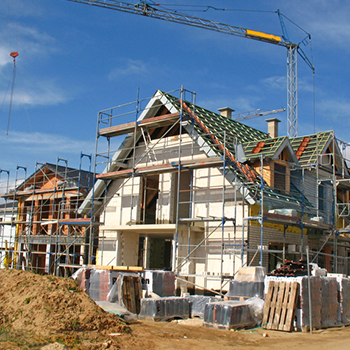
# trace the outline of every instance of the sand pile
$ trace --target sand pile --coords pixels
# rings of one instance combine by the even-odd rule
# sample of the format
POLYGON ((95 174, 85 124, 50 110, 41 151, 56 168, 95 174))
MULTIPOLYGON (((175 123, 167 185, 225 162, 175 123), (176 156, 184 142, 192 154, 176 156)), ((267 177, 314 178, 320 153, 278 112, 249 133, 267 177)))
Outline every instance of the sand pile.
MULTIPOLYGON (((86 340, 103 341, 110 333, 122 333, 130 329, 124 325, 113 315, 107 313, 92 301, 88 295, 79 288, 74 280, 51 276, 42 276, 26 271, 0 269, 0 317, 1 341, 11 341, 10 337, 4 340, 4 336, 18 332, 29 334, 41 340, 45 339, 45 343, 54 340, 75 342, 76 348, 80 348, 79 344, 86 340)), ((102 347, 89 347, 81 345, 83 349, 102 347)))

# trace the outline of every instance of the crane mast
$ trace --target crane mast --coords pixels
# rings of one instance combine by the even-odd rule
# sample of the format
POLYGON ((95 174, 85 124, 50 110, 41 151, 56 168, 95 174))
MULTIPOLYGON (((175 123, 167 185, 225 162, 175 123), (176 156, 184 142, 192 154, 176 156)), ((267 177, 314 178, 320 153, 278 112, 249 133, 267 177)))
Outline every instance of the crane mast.
POLYGON ((264 42, 287 48, 287 133, 289 137, 296 137, 298 132, 298 104, 297 81, 297 56, 299 54, 309 67, 314 71, 314 67, 312 63, 301 49, 299 44, 291 43, 286 36, 285 28, 281 14, 278 9, 278 13, 284 35, 282 37, 275 35, 253 30, 243 28, 208 20, 171 11, 165 11, 154 7, 150 5, 145 1, 135 4, 128 3, 114 0, 66 0, 68 1, 80 3, 129 13, 191 26, 227 34, 264 42))

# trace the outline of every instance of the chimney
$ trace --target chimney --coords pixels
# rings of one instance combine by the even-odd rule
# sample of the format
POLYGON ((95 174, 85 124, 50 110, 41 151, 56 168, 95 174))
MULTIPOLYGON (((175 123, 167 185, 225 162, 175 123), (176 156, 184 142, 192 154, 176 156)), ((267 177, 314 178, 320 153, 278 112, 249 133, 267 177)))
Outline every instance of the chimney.
POLYGON ((271 138, 279 137, 278 136, 278 123, 281 122, 279 119, 275 118, 270 118, 272 119, 268 119, 264 120, 268 123, 268 133, 271 138))
POLYGON ((222 116, 226 117, 231 119, 232 115, 232 112, 236 111, 235 110, 228 107, 222 107, 224 108, 219 108, 218 110, 222 116))

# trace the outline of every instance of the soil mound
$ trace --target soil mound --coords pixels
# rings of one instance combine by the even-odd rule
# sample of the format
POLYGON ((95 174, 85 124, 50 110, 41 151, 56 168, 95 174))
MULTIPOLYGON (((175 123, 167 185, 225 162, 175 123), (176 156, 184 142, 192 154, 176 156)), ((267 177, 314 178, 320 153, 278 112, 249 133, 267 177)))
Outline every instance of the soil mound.
POLYGON ((102 310, 85 292, 80 289, 75 281, 71 279, 51 276, 42 276, 31 272, 6 269, 0 269, 0 349, 6 341, 8 347, 11 342, 15 342, 22 349, 27 342, 30 347, 42 345, 57 341, 72 347, 86 349, 99 349, 98 342, 108 341, 108 335, 112 333, 121 333, 129 331, 128 327, 120 322, 118 318, 102 310), (94 346, 89 346, 85 343, 92 340, 96 342, 94 346), (37 345, 32 343, 34 338, 37 345))

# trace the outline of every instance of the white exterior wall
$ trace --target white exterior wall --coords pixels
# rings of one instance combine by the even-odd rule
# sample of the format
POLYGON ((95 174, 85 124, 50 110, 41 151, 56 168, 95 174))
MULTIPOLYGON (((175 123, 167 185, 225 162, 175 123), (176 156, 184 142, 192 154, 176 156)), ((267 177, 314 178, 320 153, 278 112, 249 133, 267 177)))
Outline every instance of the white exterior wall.
MULTIPOLYGON (((222 238, 227 245, 223 258, 223 274, 232 276, 241 265, 241 258, 240 253, 234 252, 234 244, 240 244, 242 240, 241 231, 243 216, 248 216, 248 205, 242 208, 242 196, 228 180, 224 179, 221 171, 217 168, 193 169, 193 190, 192 209, 193 217, 220 217, 236 218, 236 233, 232 221, 226 221, 224 231, 221 227, 212 232, 222 222, 218 221, 196 223, 190 234, 190 251, 206 237, 210 235, 207 241, 193 253, 187 263, 182 266, 180 273, 194 275, 189 280, 206 288, 220 289, 221 259, 221 242, 222 238), (225 185, 225 205, 223 209, 223 185, 225 185)), ((138 262, 138 247, 140 234, 131 231, 122 232, 120 226, 130 224, 130 216, 133 222, 139 221, 142 184, 142 177, 134 177, 133 183, 131 178, 119 179, 114 180, 109 186, 107 195, 110 200, 104 212, 104 223, 101 227, 105 241, 105 248, 100 244, 98 263, 103 265, 113 260, 112 265, 124 265, 135 266, 138 262)), ((176 215, 177 177, 176 166, 173 173, 159 173, 159 193, 156 208, 156 223, 161 225, 175 222, 176 215)), ((179 135, 158 140, 151 141, 157 146, 137 164, 141 167, 178 162, 179 135)), ((196 159, 202 159, 206 156, 192 141, 188 135, 182 135, 181 160, 196 159)), ((188 226, 181 225, 178 234, 177 264, 187 256, 189 239, 188 226)), ((189 172, 185 172, 180 182, 182 188, 188 188, 190 179, 189 172)), ((146 148, 142 145, 137 147, 136 158, 140 159, 146 148)), ((181 217, 187 217, 188 209, 181 210, 181 217)), ((182 195, 187 202, 189 196, 186 193, 182 195)), ((136 232, 139 225, 132 225, 136 232)), ((142 231, 143 235, 147 235, 147 231, 142 231)), ((190 205, 185 203, 183 208, 190 205)))
MULTIPOLYGON (((13 248, 14 248, 15 244, 15 236, 16 228, 15 226, 11 227, 11 225, 1 225, 1 222, 0 225, 0 247, 5 250, 5 243, 7 240, 7 245, 8 249, 13 248)), ((12 208, 10 208, 5 211, 5 208, 1 208, 0 211, 0 217, 4 222, 9 221, 16 218, 16 213, 12 213, 12 208)), ((3 263, 5 255, 5 251, 1 251, 0 254, 0 268, 4 268, 3 263)), ((15 210, 17 209, 16 207, 15 210)))

